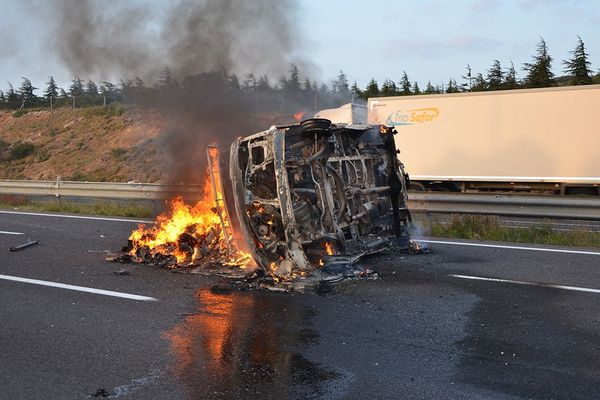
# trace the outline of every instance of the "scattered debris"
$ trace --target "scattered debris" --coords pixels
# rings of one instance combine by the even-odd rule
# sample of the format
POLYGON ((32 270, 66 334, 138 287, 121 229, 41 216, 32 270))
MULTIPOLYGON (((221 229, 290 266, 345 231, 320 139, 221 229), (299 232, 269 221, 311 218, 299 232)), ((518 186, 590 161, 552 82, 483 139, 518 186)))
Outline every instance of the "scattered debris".
POLYGON ((106 389, 102 388, 100 388, 93 394, 89 396, 92 398, 107 398, 111 396, 111 395, 106 389))
POLYGON ((126 269, 122 269, 118 271, 115 271, 114 274, 116 275, 123 276, 127 276, 131 275, 131 270, 126 269))
POLYGON ((409 245, 406 251, 406 253, 411 254, 429 254, 429 248, 423 244, 415 240, 410 240, 409 245))
POLYGON ((32 240, 29 241, 23 244, 16 246, 12 247, 11 246, 9 250, 12 252, 18 251, 34 245, 39 244, 39 240, 30 241, 32 240))

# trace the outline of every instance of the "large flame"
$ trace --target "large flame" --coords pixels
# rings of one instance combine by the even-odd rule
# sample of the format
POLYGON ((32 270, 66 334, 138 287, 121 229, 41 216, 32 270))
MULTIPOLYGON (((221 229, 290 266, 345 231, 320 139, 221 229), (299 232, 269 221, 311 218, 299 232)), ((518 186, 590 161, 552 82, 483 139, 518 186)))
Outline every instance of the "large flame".
POLYGON ((158 216, 152 226, 140 225, 137 230, 133 231, 129 238, 132 247, 131 254, 136 255, 141 248, 146 248, 153 254, 171 255, 175 257, 178 263, 193 263, 202 252, 210 252, 213 259, 225 265, 234 265, 244 267, 254 264, 250 253, 239 249, 230 236, 231 227, 223 208, 223 192, 219 175, 218 152, 217 148, 211 147, 209 151, 209 160, 210 164, 204 185, 202 199, 192 206, 185 203, 182 197, 178 196, 169 201, 169 210, 158 216))

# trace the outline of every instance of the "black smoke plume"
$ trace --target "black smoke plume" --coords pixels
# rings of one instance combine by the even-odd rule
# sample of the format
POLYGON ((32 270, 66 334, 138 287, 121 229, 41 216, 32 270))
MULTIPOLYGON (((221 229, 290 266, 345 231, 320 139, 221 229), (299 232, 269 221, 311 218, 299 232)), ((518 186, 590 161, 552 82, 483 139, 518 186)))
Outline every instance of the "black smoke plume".
POLYGON ((51 20, 50 44, 63 64, 72 74, 106 80, 122 79, 123 97, 129 96, 128 102, 157 111, 168 127, 162 134, 160 147, 167 150, 166 162, 171 182, 198 182, 203 174, 205 162, 205 146, 213 141, 228 147, 233 138, 263 130, 275 123, 290 123, 292 113, 332 104, 317 100, 319 94, 316 86, 300 80, 298 69, 306 74, 309 64, 298 57, 302 44, 296 24, 296 0, 174 0, 170 2, 133 2, 90 0, 58 0, 42 5, 45 20, 51 20), (279 81, 267 78, 288 76, 279 81))

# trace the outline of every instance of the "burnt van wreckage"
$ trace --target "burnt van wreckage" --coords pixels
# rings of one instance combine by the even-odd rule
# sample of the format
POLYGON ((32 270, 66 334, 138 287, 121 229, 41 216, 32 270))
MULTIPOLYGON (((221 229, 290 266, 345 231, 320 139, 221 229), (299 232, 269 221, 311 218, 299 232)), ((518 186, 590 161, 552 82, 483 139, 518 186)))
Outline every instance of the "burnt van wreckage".
POLYGON ((230 146, 229 172, 232 185, 227 208, 234 207, 237 220, 230 219, 243 238, 256 263, 267 272, 277 276, 292 276, 316 269, 350 264, 360 256, 384 249, 393 241, 404 247, 409 247, 408 225, 411 219, 406 203, 408 178, 398 157, 394 141, 395 128, 381 125, 354 125, 332 124, 329 120, 314 118, 295 125, 273 126, 269 130, 239 139, 230 146))
POLYGON ((141 226, 131 233, 127 246, 118 254, 107 257, 108 261, 154 265, 184 273, 213 274, 234 279, 239 285, 250 288, 268 288, 274 290, 299 290, 352 277, 376 277, 375 272, 354 263, 362 256, 384 250, 391 245, 412 252, 419 252, 419 247, 409 239, 410 213, 406 206, 408 179, 398 158, 394 140, 395 128, 379 125, 357 125, 333 124, 327 119, 312 118, 299 124, 279 126, 237 140, 231 145, 228 157, 214 145, 207 146, 208 174, 203 198, 194 205, 187 205, 180 196, 170 201, 171 211, 158 216, 153 226, 141 226))

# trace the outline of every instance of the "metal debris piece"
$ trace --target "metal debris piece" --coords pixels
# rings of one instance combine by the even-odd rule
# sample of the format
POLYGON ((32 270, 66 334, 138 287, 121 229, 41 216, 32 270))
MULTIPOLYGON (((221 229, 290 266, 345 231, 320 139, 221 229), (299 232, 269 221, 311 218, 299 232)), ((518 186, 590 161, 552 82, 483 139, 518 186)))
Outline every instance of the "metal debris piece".
POLYGON ((408 248, 407 247, 406 253, 411 254, 429 254, 429 248, 425 245, 424 244, 417 241, 411 240, 410 240, 408 248))
POLYGON ((116 275, 123 276, 127 276, 131 275, 131 270, 124 269, 120 269, 122 270, 116 271, 113 273, 116 275))
POLYGON ((111 393, 105 389, 103 388, 99 388, 95 393, 90 395, 89 397, 94 398, 107 398, 111 396, 111 393))
POLYGON ((29 241, 23 244, 16 246, 12 247, 11 246, 9 250, 12 252, 18 251, 24 249, 28 247, 30 247, 39 243, 39 240, 30 241, 32 240, 29 241))

